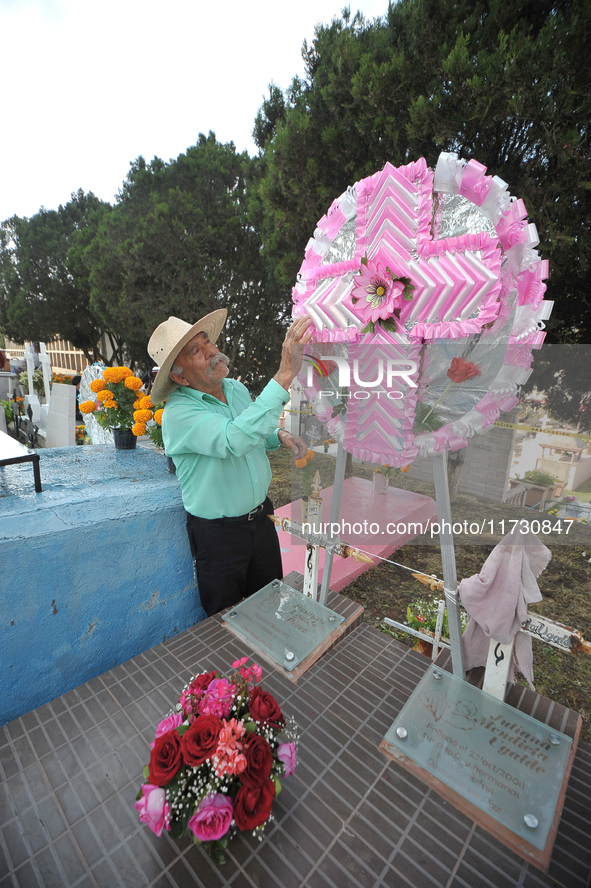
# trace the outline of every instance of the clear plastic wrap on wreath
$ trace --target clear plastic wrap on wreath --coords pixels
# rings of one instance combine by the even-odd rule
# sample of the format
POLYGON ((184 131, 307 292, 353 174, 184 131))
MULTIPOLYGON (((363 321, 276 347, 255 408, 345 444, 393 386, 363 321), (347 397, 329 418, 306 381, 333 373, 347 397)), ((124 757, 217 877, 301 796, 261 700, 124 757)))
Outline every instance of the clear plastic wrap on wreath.
POLYGON ((423 159, 396 169, 391 165, 352 186, 331 205, 308 244, 293 292, 294 316, 306 314, 312 319, 315 335, 299 378, 316 415, 331 435, 356 457, 375 463, 404 467, 417 457, 466 446, 471 435, 484 433, 503 412, 518 403, 518 389, 529 377, 533 350, 541 347, 552 303, 543 300, 549 264, 534 250, 538 243, 536 226, 528 222, 524 201, 512 197, 500 177, 485 176, 486 168, 473 159, 467 163, 452 154, 441 154, 434 172, 423 159))

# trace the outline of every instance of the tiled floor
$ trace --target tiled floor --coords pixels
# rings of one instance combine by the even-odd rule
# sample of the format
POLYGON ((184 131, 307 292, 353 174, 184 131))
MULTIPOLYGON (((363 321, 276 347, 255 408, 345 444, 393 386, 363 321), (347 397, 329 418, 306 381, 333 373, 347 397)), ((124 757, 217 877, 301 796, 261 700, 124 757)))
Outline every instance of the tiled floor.
POLYGON ((412 886, 419 888, 586 888, 591 870, 590 824, 591 746, 579 744, 549 875, 545 875, 524 863, 378 751, 378 745, 429 661, 387 636, 362 624, 295 684, 265 668, 262 684, 279 699, 284 712, 296 716, 301 732, 298 767, 274 804, 275 818, 262 842, 241 833, 230 844, 227 865, 218 869, 188 840, 157 839, 138 819, 133 805, 156 725, 177 698, 183 683, 196 672, 216 668, 223 672, 246 650, 223 626, 218 615, 194 627, 0 729, 0 887, 159 888, 226 885, 263 888, 366 888, 412 886))

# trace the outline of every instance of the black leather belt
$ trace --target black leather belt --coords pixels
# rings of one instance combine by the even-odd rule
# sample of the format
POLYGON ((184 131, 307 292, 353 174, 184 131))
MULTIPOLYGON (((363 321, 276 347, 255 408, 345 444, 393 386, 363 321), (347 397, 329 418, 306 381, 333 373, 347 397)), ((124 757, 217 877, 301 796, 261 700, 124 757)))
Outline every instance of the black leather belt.
POLYGON ((229 519, 232 520, 240 521, 244 520, 251 521, 263 512, 264 506, 264 502, 245 515, 239 517, 235 519, 229 519))
POLYGON ((249 522, 263 514, 265 505, 267 501, 266 501, 247 513, 240 516, 224 517, 216 519, 207 519, 197 518, 189 513, 188 514, 189 518, 199 522, 200 521, 206 521, 225 525, 249 522))

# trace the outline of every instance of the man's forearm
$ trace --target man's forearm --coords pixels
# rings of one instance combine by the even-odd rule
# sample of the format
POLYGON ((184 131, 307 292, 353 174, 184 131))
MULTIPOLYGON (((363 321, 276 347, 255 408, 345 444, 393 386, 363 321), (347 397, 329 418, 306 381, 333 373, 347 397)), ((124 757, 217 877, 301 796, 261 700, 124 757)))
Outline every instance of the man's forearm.
POLYGON ((280 369, 273 378, 280 385, 287 391, 289 392, 290 387, 292 379, 291 374, 284 371, 280 369))

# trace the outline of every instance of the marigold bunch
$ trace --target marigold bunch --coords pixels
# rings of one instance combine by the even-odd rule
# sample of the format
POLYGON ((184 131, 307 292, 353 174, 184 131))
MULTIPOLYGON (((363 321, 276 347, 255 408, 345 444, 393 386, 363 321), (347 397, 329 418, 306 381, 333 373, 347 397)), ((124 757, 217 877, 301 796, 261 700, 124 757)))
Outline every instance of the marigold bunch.
POLYGON ((410 465, 403 467, 398 468, 392 467, 388 464, 384 464, 374 469, 374 474, 381 474, 390 480, 393 478, 399 477, 400 473, 406 473, 410 470, 410 465))
POLYGON ((145 784, 140 788, 135 805, 141 820, 159 837, 165 828, 175 838, 191 834, 195 843, 203 843, 216 863, 224 863, 223 851, 234 831, 254 831, 260 837, 271 814, 272 801, 281 791, 280 777, 291 775, 295 770, 298 733, 293 719, 286 720, 274 698, 259 686, 262 670, 258 663, 247 666, 248 656, 232 663, 233 672, 228 678, 218 677, 216 671, 198 674, 183 689, 176 708, 158 724, 149 764, 144 769, 145 784))
POLYGON ((82 445, 91 443, 87 433, 85 424, 76 424, 76 433, 75 437, 77 445, 82 445))
POLYGON ((90 384, 91 391, 96 394, 96 401, 86 401, 80 404, 80 411, 84 414, 94 413, 97 421, 104 429, 131 429, 137 437, 146 433, 146 422, 152 418, 152 414, 142 402, 148 399, 140 393, 142 382, 128 367, 117 366, 104 368, 101 379, 93 380, 90 384), (135 416, 140 411, 141 417, 135 416))

